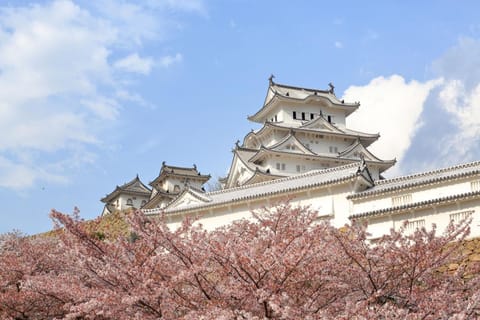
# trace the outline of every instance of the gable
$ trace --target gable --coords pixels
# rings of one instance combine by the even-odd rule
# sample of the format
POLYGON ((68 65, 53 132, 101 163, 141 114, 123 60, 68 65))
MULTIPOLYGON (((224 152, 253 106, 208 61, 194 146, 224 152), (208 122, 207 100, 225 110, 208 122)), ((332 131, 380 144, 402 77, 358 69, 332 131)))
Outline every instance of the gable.
POLYGON ((199 205, 207 203, 211 201, 207 196, 198 192, 196 192, 190 189, 183 191, 175 200, 174 200, 169 204, 168 204, 166 208, 171 209, 181 209, 185 207, 189 207, 195 205, 199 205))
POLYGON ((289 134, 287 137, 275 145, 270 148, 271 150, 288 152, 312 155, 315 154, 310 150, 297 139, 293 134, 289 134))

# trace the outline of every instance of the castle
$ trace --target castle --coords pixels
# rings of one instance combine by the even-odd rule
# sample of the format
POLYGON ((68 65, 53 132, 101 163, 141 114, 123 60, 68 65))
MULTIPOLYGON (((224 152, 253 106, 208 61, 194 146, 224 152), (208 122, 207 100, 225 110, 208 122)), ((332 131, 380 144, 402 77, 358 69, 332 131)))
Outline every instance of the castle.
POLYGON ((264 125, 258 130, 249 132, 241 142, 237 141, 228 175, 220 180, 223 189, 206 193, 203 186, 211 176, 201 174, 195 166, 188 168, 171 166, 163 163, 158 177, 151 182, 149 187, 142 183, 138 177, 116 189, 101 200, 105 205, 104 213, 131 207, 141 208, 145 214, 154 216, 163 212, 173 228, 187 215, 199 215, 201 223, 210 230, 229 223, 237 219, 250 217, 252 210, 277 203, 288 198, 293 205, 308 205, 319 212, 320 218, 328 220, 335 226, 340 227, 355 220, 367 221, 373 239, 404 225, 408 232, 424 226, 429 227, 434 222, 441 231, 451 222, 473 217, 471 237, 480 237, 480 228, 478 214, 480 207, 480 161, 386 180, 381 174, 395 164, 395 159, 381 160, 369 151, 367 147, 380 138, 379 134, 360 132, 347 128, 347 117, 359 107, 359 103, 349 103, 337 98, 332 84, 325 90, 298 87, 276 83, 271 76, 269 83, 263 107, 247 119, 264 125))

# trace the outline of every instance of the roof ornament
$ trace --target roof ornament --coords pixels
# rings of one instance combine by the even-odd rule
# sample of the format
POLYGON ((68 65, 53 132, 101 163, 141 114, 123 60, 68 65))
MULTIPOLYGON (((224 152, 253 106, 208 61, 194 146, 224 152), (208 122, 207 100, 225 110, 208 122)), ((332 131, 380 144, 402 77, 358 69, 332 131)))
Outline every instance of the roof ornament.
POLYGON ((328 93, 335 94, 334 91, 335 87, 331 82, 328 84, 330 88, 329 91, 330 92, 328 93))
POLYGON ((196 170, 197 170, 197 168, 196 164, 193 164, 193 169, 196 170))
POLYGON ((367 166, 366 163, 365 158, 363 153, 362 152, 359 156, 361 160, 359 167, 359 172, 360 172, 364 171, 367 166))
POLYGON ((166 161, 162 161, 162 166, 163 168, 166 164, 166 161))
POLYGON ((275 78, 275 77, 272 73, 268 79, 269 81, 270 86, 271 85, 275 84, 274 83, 273 79, 275 78))
POLYGON ((238 149, 240 142, 240 140, 238 140, 235 142, 235 145, 238 149))

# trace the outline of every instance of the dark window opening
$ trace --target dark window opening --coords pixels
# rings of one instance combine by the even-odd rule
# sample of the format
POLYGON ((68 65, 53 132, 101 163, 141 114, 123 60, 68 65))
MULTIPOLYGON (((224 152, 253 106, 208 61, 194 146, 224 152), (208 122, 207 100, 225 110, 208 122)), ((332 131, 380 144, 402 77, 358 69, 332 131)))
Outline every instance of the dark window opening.
POLYGON ((293 111, 293 119, 297 119, 296 115, 296 111, 293 111))
POLYGON ((332 121, 332 116, 328 115, 327 118, 329 123, 333 122, 332 121))
POLYGON ((274 118, 275 122, 279 121, 277 120, 277 116, 276 114, 274 118))
POLYGON ((312 113, 310 113, 310 119, 313 120, 314 118, 314 114, 312 113))
POLYGON ((305 120, 305 112, 302 112, 302 120, 305 120))

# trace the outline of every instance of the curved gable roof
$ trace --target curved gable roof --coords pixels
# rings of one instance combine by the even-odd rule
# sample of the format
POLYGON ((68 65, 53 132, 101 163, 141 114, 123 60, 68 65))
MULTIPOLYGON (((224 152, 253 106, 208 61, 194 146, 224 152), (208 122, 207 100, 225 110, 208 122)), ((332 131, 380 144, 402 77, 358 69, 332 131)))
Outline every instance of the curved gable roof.
POLYGON ((326 90, 298 87, 276 83, 271 80, 268 88, 266 97, 262 108, 253 115, 248 117, 249 120, 257 122, 263 122, 265 116, 273 107, 276 100, 294 101, 321 100, 325 100, 333 107, 345 110, 347 115, 355 111, 359 107, 359 103, 346 103, 338 99, 335 95, 332 90, 326 90))
MULTIPOLYGON (((290 194, 295 191, 347 182, 360 176, 367 182, 369 177, 365 175, 365 167, 359 166, 359 162, 355 162, 347 165, 333 168, 316 170, 297 175, 233 188, 225 189, 219 191, 209 192, 204 195, 206 199, 202 201, 181 207, 176 208, 170 207, 165 209, 166 214, 174 214, 188 211, 199 210, 211 207, 242 201, 283 194, 290 194)), ((162 210, 153 209, 151 210, 144 210, 145 214, 159 214, 162 210)))
POLYGON ((141 182, 141 181, 137 175, 134 179, 120 186, 116 186, 116 188, 112 192, 100 200, 105 203, 109 202, 119 195, 123 193, 128 194, 144 196, 149 196, 151 193, 151 189, 141 182))

